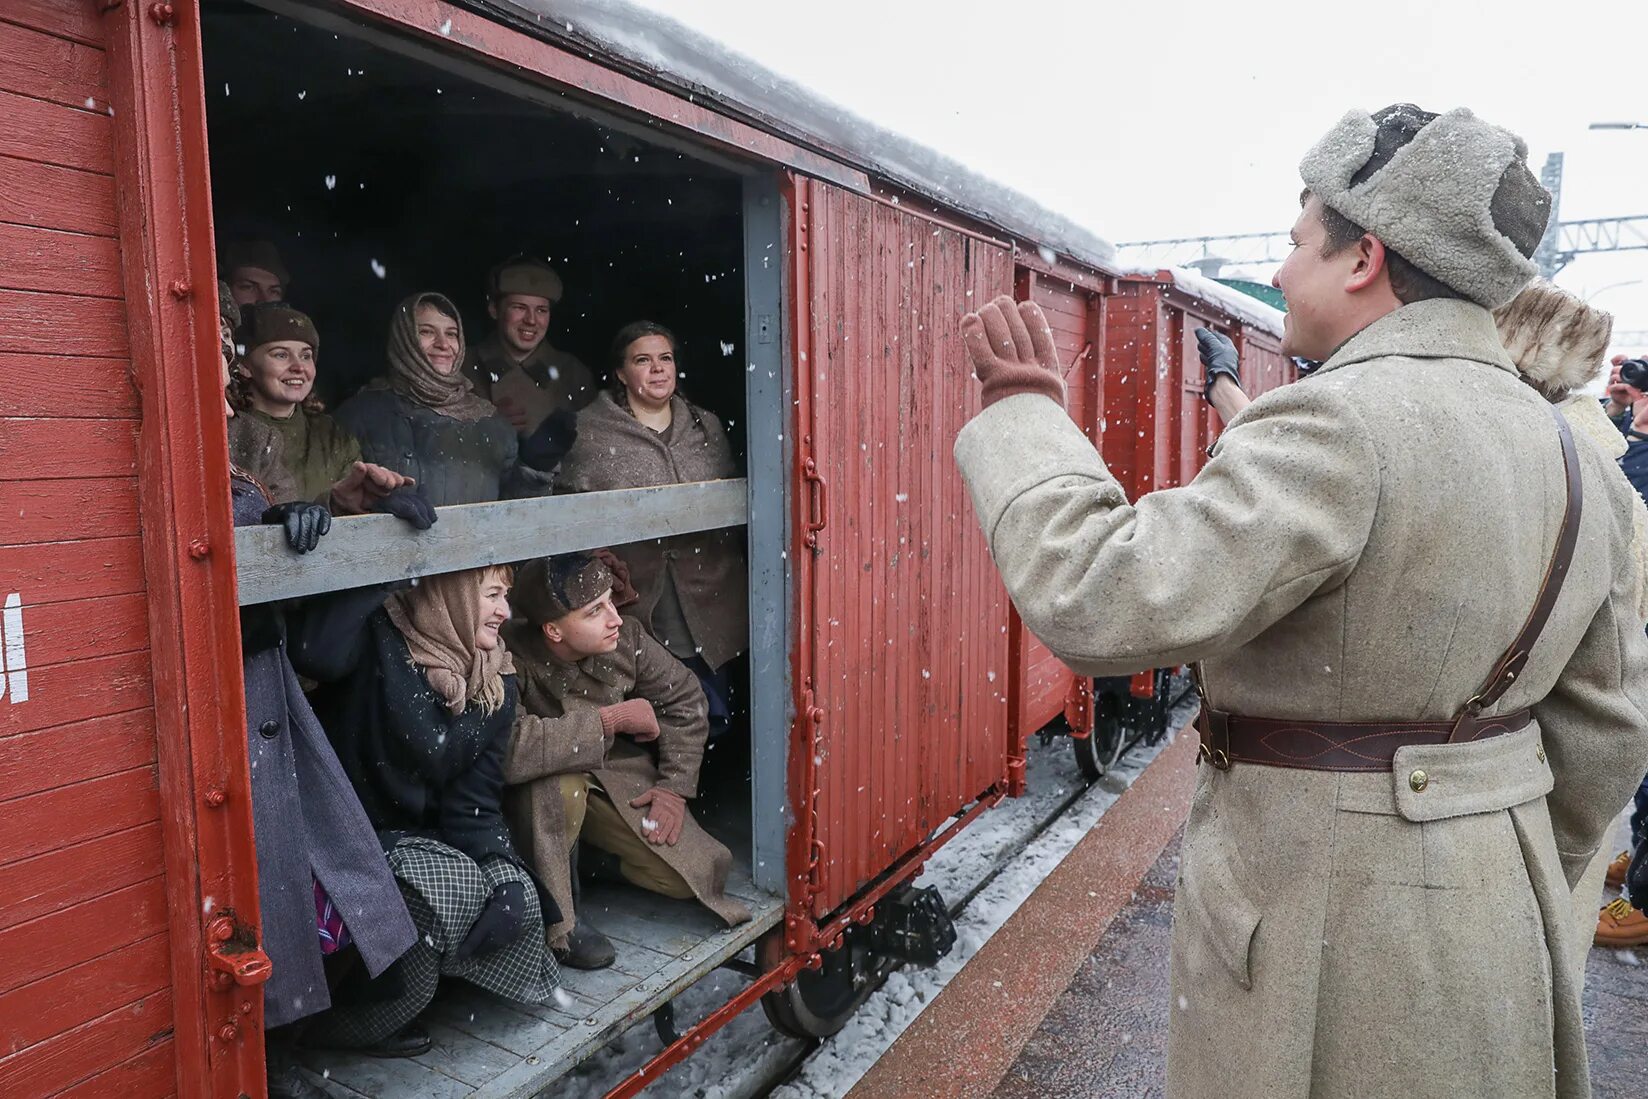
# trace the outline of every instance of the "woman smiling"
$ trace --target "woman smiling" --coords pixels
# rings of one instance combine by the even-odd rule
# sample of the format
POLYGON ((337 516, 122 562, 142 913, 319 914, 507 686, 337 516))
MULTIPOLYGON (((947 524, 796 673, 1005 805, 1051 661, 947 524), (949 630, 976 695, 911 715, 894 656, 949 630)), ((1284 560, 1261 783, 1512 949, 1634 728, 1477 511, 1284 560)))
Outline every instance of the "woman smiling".
POLYGON ((545 491, 532 472, 518 464, 518 435, 491 403, 476 395, 469 379, 460 370, 465 347, 462 323, 455 305, 441 293, 425 292, 410 296, 397 307, 390 323, 387 373, 366 386, 338 410, 338 422, 355 435, 367 460, 414 478, 435 506, 481 502, 545 491))

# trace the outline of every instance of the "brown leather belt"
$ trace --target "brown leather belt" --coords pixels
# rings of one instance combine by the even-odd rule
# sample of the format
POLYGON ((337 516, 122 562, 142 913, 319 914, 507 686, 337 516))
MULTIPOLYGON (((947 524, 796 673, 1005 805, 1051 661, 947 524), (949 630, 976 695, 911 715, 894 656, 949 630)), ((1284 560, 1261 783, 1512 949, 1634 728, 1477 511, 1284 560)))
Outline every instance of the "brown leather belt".
POLYGON ((1527 709, 1493 717, 1481 716, 1511 687, 1521 673, 1560 595, 1576 544, 1583 504, 1583 486, 1577 453, 1568 424, 1556 406, 1546 406, 1557 427, 1565 471, 1566 504, 1553 551, 1530 614, 1477 693, 1468 700, 1455 720, 1439 722, 1337 722, 1295 721, 1242 716, 1215 710, 1209 704, 1198 665, 1194 670, 1202 707, 1196 723, 1203 741, 1197 757, 1224 771, 1237 762, 1310 770, 1366 772, 1392 771, 1395 751, 1402 746, 1466 743, 1520 730, 1533 720, 1527 709))
POLYGON ((1236 762, 1286 768, 1341 772, 1391 772, 1396 750, 1405 746, 1471 742, 1521 730, 1533 720, 1529 709, 1489 718, 1478 718, 1469 738, 1453 738, 1457 721, 1429 722, 1320 722, 1248 717, 1223 713, 1204 706, 1197 722, 1202 741, 1197 761, 1206 760, 1223 771, 1236 762))

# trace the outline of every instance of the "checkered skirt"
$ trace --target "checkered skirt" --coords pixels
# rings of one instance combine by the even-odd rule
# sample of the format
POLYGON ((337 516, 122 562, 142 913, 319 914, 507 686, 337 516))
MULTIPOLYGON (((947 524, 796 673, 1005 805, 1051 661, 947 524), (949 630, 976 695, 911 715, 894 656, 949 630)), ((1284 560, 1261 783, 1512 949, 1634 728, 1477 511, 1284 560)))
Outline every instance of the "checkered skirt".
POLYGON ((400 838, 387 857, 418 933, 418 942, 396 962, 405 991, 394 999, 336 1008, 325 1019, 329 1043, 348 1046, 371 1045, 397 1032, 431 1004, 441 976, 460 978, 507 999, 530 1003, 549 1002, 560 980, 559 965, 545 943, 543 922, 536 886, 523 869, 502 859, 490 858, 478 863, 448 844, 432 839, 415 836, 400 838), (496 887, 510 880, 525 884, 529 907, 520 935, 506 947, 456 962, 450 955, 467 935, 496 887))

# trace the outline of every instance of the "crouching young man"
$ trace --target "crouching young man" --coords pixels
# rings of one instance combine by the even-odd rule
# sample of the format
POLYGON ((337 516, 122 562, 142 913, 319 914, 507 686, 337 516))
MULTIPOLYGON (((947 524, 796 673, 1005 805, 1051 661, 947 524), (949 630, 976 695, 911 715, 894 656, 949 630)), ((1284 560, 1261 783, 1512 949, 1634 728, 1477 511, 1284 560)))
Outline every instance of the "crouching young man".
POLYGON ((695 794, 708 731, 706 699, 694 675, 648 634, 636 619, 620 616, 613 603, 614 577, 605 564, 589 555, 573 554, 530 562, 517 573, 516 606, 526 617, 506 629, 507 646, 514 658, 521 687, 521 703, 506 767, 506 806, 519 843, 565 917, 547 930, 548 941, 564 965, 592 970, 613 963, 613 945, 579 912, 576 851, 579 840, 606 854, 624 880, 649 891, 681 899, 696 898, 731 925, 751 918, 746 905, 725 893, 732 854, 693 820, 686 804, 695 794))

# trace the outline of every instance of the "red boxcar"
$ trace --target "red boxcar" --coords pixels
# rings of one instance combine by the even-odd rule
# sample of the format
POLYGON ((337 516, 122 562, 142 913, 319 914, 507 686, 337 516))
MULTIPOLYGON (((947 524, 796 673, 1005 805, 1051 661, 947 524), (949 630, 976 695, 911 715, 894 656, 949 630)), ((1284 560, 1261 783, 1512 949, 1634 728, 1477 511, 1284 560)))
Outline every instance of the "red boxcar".
MULTIPOLYGON (((1238 339, 1252 390, 1289 380, 1271 312, 1181 273, 1125 274, 1094 236, 902 139, 875 131, 679 29, 669 57, 648 48, 651 16, 614 5, 595 15, 522 0, 262 0, 8 0, 0 20, 0 515, 0 1095, 258 1096, 264 1087, 257 907, 237 623, 238 605, 697 529, 746 525, 751 568, 751 795, 731 840, 756 921, 728 931, 667 903, 625 900, 611 920, 621 954, 649 959, 599 979, 568 975, 572 1006, 519 1011, 477 1001, 440 1009, 447 1060, 374 1073, 340 1063, 331 1084, 355 1094, 531 1094, 711 968, 754 944, 760 965, 749 986, 617 1089, 632 1093, 758 998, 786 1029, 817 1034, 839 1027, 885 959, 879 921, 910 918, 941 939, 943 918, 905 886, 937 844, 1022 784, 1025 737, 1064 715, 1082 740, 1093 724, 1092 683, 1076 679, 1019 625, 996 577, 949 452, 955 432, 978 407, 956 335, 961 315, 998 293, 1041 302, 1070 368, 1070 411, 1134 493, 1188 481, 1217 425, 1201 400, 1191 327, 1209 323, 1238 339), (422 123, 484 140, 488 125, 537 126, 579 148, 621 148, 654 176, 604 160, 594 177, 694 196, 692 210, 579 207, 605 238, 567 246, 624 257, 623 233, 691 234, 697 218, 732 255, 733 287, 677 291, 735 328, 722 353, 743 371, 703 371, 742 423, 748 477, 736 481, 448 508, 434 531, 414 538, 381 515, 339 520, 316 554, 294 561, 271 532, 231 528, 216 333, 214 221, 243 216, 245 144, 307 100, 306 134, 331 154, 351 152, 350 110, 393 112, 416 100, 422 123), (256 83, 260 64, 305 70, 298 94, 275 98, 256 83)), ((422 181, 472 218, 434 263, 503 231, 492 188, 446 157, 422 181)), ((299 247, 320 286, 351 256, 370 296, 358 226, 396 208, 374 192, 299 247)), ((588 181, 546 162, 524 184, 574 196, 588 181)), ((607 277, 606 294, 660 273, 644 256, 607 277)))

